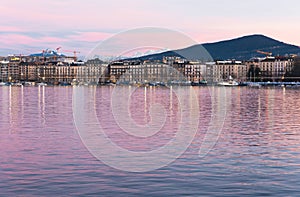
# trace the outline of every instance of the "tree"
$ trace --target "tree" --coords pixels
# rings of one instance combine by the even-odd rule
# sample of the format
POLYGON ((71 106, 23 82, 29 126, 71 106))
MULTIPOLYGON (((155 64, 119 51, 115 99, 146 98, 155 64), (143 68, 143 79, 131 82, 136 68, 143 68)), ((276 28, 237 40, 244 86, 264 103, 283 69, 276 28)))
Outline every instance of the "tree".
POLYGON ((251 65, 248 71, 248 75, 247 76, 249 81, 254 82, 260 81, 261 79, 261 71, 259 67, 254 67, 254 65, 251 65))
POLYGON ((254 73, 255 73, 254 81, 261 81, 261 69, 257 66, 255 69, 254 73))
POLYGON ((252 82, 254 78, 255 74, 255 72, 254 65, 252 64, 249 69, 248 72, 247 76, 248 80, 252 82))

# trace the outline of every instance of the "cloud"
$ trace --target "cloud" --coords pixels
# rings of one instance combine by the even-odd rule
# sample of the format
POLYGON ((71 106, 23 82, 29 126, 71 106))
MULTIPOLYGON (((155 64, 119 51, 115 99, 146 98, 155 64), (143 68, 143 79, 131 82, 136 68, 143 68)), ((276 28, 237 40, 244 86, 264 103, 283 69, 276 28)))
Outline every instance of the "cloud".
POLYGON ((294 3, 281 4, 271 3, 267 1, 254 0, 249 3, 239 2, 235 0, 230 0, 222 2, 218 0, 205 1, 199 0, 168 0, 162 1, 132 0, 123 0, 120 6, 120 1, 116 0, 105 1, 89 0, 84 1, 80 0, 54 0, 48 1, 28 0, 21 5, 19 0, 10 0, 1 2, 0 9, 0 18, 3 19, 0 23, 0 40, 2 47, 16 48, 27 45, 32 48, 56 47, 61 46, 69 48, 83 47, 76 50, 84 50, 93 44, 104 40, 121 31, 147 26, 162 27, 179 30, 190 35, 199 42, 208 42, 226 39, 248 34, 259 33, 263 33, 269 36, 274 37, 287 42, 300 44, 299 34, 300 28, 296 25, 300 18, 297 10, 300 4, 297 0, 290 0, 294 3))
POLYGON ((33 44, 37 42, 37 39, 32 38, 28 36, 14 33, 10 34, 2 34, 0 37, 0 43, 2 43, 2 46, 12 46, 16 44, 33 44))
POLYGON ((101 32, 79 32, 75 34, 77 35, 72 35, 68 36, 69 39, 74 41, 87 42, 99 42, 103 40, 108 38, 113 35, 113 34, 101 32))
POLYGON ((20 51, 24 51, 27 53, 31 53, 36 52, 37 49, 40 50, 47 48, 55 49, 58 47, 63 47, 63 49, 76 50, 80 50, 82 55, 89 52, 96 44, 112 35, 110 33, 100 32, 90 31, 92 32, 78 32, 72 33, 46 32, 42 33, 30 32, 22 32, 22 29, 15 28, 12 26, 6 26, 2 28, 8 32, 2 31, 0 35, 0 40, 1 46, 0 55, 6 55, 12 51, 19 53, 20 51), (4 49, 9 49, 6 54, 4 49))
POLYGON ((26 30, 17 26, 12 26, 0 25, 0 31, 3 32, 25 32, 26 30))

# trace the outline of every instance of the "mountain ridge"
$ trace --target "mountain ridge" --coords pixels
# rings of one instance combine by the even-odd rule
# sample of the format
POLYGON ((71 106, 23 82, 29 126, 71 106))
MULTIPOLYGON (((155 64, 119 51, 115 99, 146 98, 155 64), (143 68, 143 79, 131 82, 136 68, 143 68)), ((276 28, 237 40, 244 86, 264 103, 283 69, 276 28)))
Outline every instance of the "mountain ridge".
POLYGON ((242 60, 248 60, 255 57, 262 57, 266 56, 257 52, 258 50, 272 53, 274 55, 278 55, 283 56, 291 54, 300 54, 300 47, 298 46, 279 41, 261 34, 252 34, 254 35, 249 35, 227 40, 209 43, 199 44, 191 46, 186 48, 164 52, 155 54, 138 57, 132 59, 145 60, 161 60, 165 56, 179 56, 183 57, 190 56, 190 59, 196 59, 196 56, 208 58, 207 55, 203 51, 204 47, 211 56, 213 60, 225 60, 229 59, 242 60))

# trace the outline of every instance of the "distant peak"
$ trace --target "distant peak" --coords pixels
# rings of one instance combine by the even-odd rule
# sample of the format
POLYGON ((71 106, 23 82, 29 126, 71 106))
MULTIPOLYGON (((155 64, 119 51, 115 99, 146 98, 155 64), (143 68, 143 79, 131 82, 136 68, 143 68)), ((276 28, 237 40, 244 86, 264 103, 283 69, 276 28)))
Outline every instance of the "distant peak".
POLYGON ((264 35, 262 34, 254 34, 252 35, 247 35, 232 39, 230 40, 234 40, 247 39, 261 39, 276 40, 272 38, 264 35))
POLYGON ((253 34, 251 35, 247 35, 243 37, 266 37, 264 38, 268 37, 262 34, 253 34))
POLYGON ((248 35, 240 37, 241 38, 257 38, 255 39, 261 38, 266 39, 270 39, 274 40, 274 39, 265 35, 261 34, 254 34, 252 35, 248 35))

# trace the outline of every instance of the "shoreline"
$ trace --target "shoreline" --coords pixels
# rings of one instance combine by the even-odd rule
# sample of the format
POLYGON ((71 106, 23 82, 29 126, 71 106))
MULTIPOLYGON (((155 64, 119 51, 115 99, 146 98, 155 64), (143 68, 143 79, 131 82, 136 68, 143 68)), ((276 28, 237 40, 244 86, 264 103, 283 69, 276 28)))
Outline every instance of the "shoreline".
POLYGON ((174 87, 178 86, 181 87, 181 86, 188 87, 186 86, 195 87, 251 87, 253 88, 258 87, 256 88, 263 87, 296 87, 300 88, 300 82, 241 82, 237 85, 233 86, 227 86, 219 85, 218 83, 208 84, 197 84, 197 85, 185 83, 180 84, 176 83, 171 83, 163 84, 165 83, 155 84, 148 83, 146 84, 117 84, 113 83, 99 84, 90 84, 86 83, 82 84, 76 84, 64 83, 56 85, 57 84, 50 84, 42 82, 40 83, 18 83, 4 82, 0 82, 0 87, 10 87, 8 86, 17 87, 69 87, 88 87, 95 86, 99 87, 104 86, 124 86, 145 87, 169 87, 173 86, 174 87))

